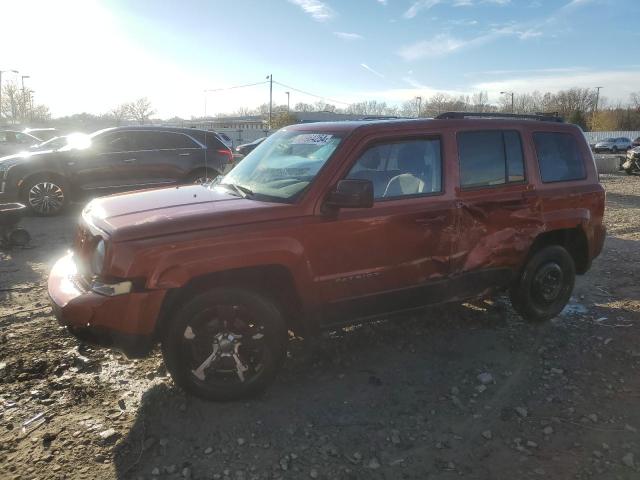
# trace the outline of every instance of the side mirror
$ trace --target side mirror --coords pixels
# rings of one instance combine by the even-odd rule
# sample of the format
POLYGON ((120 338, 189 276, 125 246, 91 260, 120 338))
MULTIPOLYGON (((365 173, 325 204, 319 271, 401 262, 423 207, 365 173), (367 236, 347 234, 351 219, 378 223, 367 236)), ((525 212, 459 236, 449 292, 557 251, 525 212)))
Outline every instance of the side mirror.
POLYGON ((325 206, 335 209, 346 208, 369 208, 373 206, 374 198, 373 185, 371 181, 359 179, 345 179, 339 181, 335 189, 329 193, 325 202, 325 206))

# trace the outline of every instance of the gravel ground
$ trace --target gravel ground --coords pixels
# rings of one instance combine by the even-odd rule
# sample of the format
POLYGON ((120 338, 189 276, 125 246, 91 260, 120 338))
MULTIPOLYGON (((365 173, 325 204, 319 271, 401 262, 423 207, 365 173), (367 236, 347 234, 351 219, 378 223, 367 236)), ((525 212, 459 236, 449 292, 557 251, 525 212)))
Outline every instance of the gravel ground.
POLYGON ((31 248, 0 252, 0 479, 60 478, 128 478, 260 479, 265 478, 374 479, 540 479, 640 479, 640 344, 640 288, 636 279, 640 276, 640 177, 602 175, 608 193, 606 220, 609 231, 605 249, 588 274, 579 278, 571 305, 562 316, 542 326, 526 325, 503 299, 431 309, 420 314, 326 334, 314 359, 302 354, 303 342, 292 342, 290 357, 275 385, 261 398, 247 402, 212 404, 185 396, 167 376, 158 353, 142 361, 128 361, 117 353, 81 345, 56 324, 46 298, 45 279, 51 264, 70 244, 78 208, 59 219, 26 218, 24 224, 34 236, 31 248))

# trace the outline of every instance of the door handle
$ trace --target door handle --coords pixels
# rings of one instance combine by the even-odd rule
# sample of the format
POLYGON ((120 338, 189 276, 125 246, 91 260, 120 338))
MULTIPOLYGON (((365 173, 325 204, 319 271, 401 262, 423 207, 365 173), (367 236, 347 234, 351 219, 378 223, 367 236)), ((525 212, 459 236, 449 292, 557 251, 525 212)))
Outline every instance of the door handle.
POLYGON ((123 160, 123 163, 132 163, 136 161, 136 159, 134 158, 129 158, 131 159, 127 159, 123 160))
POLYGON ((190 156, 190 153, 180 153, 177 155, 182 156, 190 156))

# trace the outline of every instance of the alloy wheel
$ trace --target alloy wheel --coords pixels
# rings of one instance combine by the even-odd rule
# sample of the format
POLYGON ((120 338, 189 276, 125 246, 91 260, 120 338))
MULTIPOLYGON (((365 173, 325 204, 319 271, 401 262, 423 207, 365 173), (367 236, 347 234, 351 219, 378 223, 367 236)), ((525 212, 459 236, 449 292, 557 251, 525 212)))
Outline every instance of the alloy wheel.
POLYGON ((28 203, 31 208, 38 213, 43 214, 49 214, 54 213, 62 209, 65 199, 64 193, 61 187, 55 183, 50 181, 43 181, 35 184, 31 187, 28 193, 28 203))
POLYGON ((193 381, 207 385, 219 387, 240 384, 249 383, 261 373, 266 347, 264 343, 264 328, 254 322, 248 310, 241 305, 220 305, 202 313, 193 319, 184 329, 182 341, 183 353, 189 364, 193 381))

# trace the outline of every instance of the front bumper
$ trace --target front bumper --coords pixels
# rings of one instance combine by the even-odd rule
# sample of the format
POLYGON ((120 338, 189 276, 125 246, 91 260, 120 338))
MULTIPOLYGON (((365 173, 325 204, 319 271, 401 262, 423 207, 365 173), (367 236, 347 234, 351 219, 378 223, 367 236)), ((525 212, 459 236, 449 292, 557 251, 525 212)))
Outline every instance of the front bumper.
POLYGON ((113 296, 105 296, 88 289, 79 278, 75 257, 71 253, 56 262, 51 271, 48 281, 48 291, 54 313, 61 325, 68 327, 69 331, 82 340, 120 350, 130 357, 135 358, 147 355, 155 343, 154 331, 165 294, 165 290, 142 291, 113 296))

